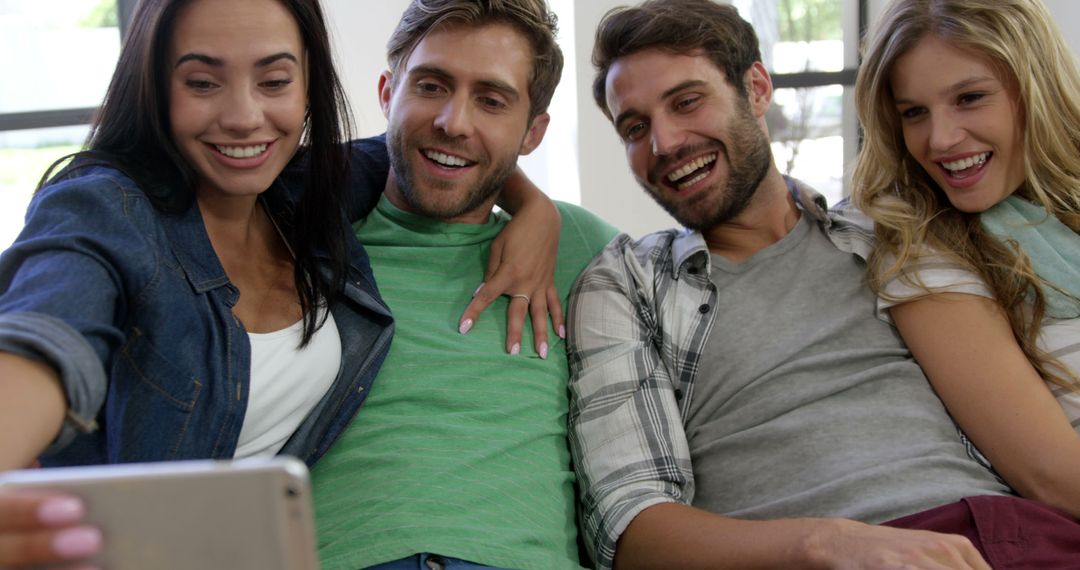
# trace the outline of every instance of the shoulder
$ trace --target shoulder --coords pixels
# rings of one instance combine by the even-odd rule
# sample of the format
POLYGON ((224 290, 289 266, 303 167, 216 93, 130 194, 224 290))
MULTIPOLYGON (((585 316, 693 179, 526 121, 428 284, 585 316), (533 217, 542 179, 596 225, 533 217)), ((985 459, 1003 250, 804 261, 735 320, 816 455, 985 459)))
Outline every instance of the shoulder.
POLYGON ((131 178, 118 169, 105 166, 87 166, 70 171, 54 178, 35 193, 28 208, 27 220, 36 215, 46 215, 54 211, 70 211, 75 214, 87 215, 88 221, 100 222, 102 216, 119 215, 130 217, 153 216, 154 209, 149 199, 131 178))
POLYGON ((562 232, 576 232, 593 238, 594 236, 601 239, 604 245, 619 232, 616 228, 592 212, 580 206, 559 201, 554 201, 562 220, 562 232))
POLYGON ((619 234, 607 244, 587 271, 631 273, 641 275, 650 275, 663 270, 670 270, 678 253, 684 249, 692 252, 697 249, 693 232, 679 229, 669 229, 648 234, 636 240, 623 232, 619 234))

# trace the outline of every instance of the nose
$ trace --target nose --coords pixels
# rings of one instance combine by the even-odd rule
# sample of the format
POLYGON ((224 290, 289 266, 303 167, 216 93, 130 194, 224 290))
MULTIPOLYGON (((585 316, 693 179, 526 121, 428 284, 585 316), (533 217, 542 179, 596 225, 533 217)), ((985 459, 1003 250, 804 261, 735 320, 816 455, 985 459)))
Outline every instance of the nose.
POLYGON ((264 117, 263 109, 258 96, 249 89, 234 89, 226 100, 219 116, 219 123, 223 129, 237 136, 244 136, 250 134, 259 128, 262 124, 264 117))
POLYGON ((657 118, 652 121, 650 128, 651 148, 653 156, 666 156, 674 154, 678 149, 684 145, 686 138, 685 134, 682 129, 673 123, 662 118, 657 118))
POLYGON ((435 128, 443 132, 450 138, 467 137, 472 135, 473 129, 472 110, 466 95, 459 93, 447 99, 435 118, 434 124, 435 128))
POLYGON ((930 146, 932 151, 939 152, 944 152, 950 150, 963 140, 966 135, 962 126, 950 112, 940 112, 932 114, 929 118, 930 122, 930 146))

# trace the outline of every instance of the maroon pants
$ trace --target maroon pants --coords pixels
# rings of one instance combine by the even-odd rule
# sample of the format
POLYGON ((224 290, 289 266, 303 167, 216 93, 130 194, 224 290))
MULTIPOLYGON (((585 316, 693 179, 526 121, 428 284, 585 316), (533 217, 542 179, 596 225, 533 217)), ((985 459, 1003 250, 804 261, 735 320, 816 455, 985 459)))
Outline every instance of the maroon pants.
POLYGON ((1064 512, 1031 500, 1006 496, 981 496, 967 498, 957 502, 907 516, 883 524, 893 527, 926 530, 962 535, 969 539, 994 569, 1080 569, 1080 521, 1064 512))

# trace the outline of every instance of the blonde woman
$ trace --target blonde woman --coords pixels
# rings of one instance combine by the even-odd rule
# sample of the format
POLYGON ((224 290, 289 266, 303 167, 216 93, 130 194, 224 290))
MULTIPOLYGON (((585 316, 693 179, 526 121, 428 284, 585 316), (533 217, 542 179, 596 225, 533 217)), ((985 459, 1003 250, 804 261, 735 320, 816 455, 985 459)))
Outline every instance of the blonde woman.
POLYGON ((1073 55, 1040 0, 893 0, 869 40, 855 93, 865 138, 854 175, 854 200, 874 221, 878 247, 869 262, 869 283, 880 296, 879 308, 893 320, 952 416, 1003 478, 1020 493, 1080 516, 1080 381, 1080 192, 1080 75, 1073 55))

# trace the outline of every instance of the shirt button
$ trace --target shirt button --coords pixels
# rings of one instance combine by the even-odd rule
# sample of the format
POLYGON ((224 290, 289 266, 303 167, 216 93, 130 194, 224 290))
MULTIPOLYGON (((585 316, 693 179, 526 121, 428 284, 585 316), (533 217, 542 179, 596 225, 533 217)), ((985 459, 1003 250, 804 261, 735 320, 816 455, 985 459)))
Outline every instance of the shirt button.
POLYGON ((679 389, 675 389, 674 392, 674 396, 677 401, 681 401, 683 397, 683 392, 679 389))
POLYGON ((710 305, 706 304, 701 304, 698 309, 701 314, 705 314, 709 312, 710 310, 710 305))

